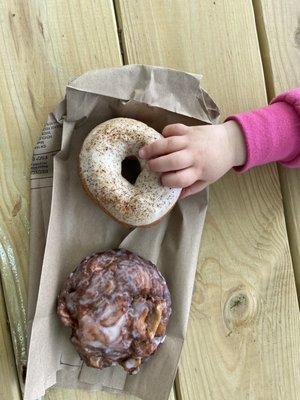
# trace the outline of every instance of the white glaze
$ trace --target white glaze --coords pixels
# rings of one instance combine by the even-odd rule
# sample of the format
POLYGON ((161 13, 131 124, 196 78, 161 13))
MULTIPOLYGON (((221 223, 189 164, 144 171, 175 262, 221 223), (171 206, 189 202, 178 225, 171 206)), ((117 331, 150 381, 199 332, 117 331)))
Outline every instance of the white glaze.
POLYGON ((125 365, 128 370, 135 369, 137 365, 137 360, 132 358, 129 358, 131 359, 127 359, 125 362, 125 365))
POLYGON ((81 178, 91 194, 99 204, 118 220, 132 226, 141 226, 151 224, 163 217, 174 205, 180 196, 181 188, 166 188, 161 185, 159 175, 145 168, 145 161, 138 157, 138 152, 141 147, 162 137, 159 133, 142 122, 127 118, 117 118, 105 122, 95 127, 85 139, 80 154, 80 168, 81 178), (142 169, 134 185, 130 184, 121 174, 121 163, 127 156, 134 156, 138 158, 142 169))
POLYGON ((112 343, 116 341, 120 336, 121 330, 124 325, 126 321, 126 314, 123 314, 115 324, 111 326, 107 327, 106 327, 99 325, 99 328, 104 335, 106 336, 108 343, 112 343))

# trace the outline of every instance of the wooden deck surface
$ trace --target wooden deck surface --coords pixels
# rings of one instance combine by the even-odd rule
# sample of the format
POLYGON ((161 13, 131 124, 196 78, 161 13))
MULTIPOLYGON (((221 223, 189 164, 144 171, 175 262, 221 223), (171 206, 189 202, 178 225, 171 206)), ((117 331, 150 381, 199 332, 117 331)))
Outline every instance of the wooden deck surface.
MULTIPOLYGON (((88 70, 131 63, 141 63, 166 66, 204 74, 203 84, 221 108, 222 116, 265 105, 275 95, 291 87, 300 86, 300 4, 298 0, 281 1, 267 0, 240 1, 232 0, 114 0, 55 0, 28 2, 4 0, 0 3, 0 117, 1 121, 0 148, 0 253, 1 282, 0 293, 0 399, 15 400, 21 399, 18 383, 25 357, 25 331, 29 217, 28 213, 29 191, 29 168, 33 147, 48 113, 63 96, 67 80, 88 70)), ((300 173, 269 165, 240 176, 230 173, 211 188, 210 205, 204 231, 187 336, 174 387, 170 396, 171 400, 300 399, 300 325, 296 286, 300 289, 300 173)), ((45 400, 108 400, 131 397, 65 390, 49 390, 45 400)))

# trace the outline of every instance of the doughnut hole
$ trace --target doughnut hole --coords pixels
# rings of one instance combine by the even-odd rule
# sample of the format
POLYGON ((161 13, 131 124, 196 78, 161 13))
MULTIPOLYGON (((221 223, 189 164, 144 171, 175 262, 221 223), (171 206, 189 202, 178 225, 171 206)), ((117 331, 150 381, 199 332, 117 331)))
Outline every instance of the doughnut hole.
POLYGON ((134 185, 138 177, 141 172, 141 166, 139 161, 137 157, 133 156, 128 156, 122 161, 121 170, 121 174, 127 181, 133 185, 134 185))

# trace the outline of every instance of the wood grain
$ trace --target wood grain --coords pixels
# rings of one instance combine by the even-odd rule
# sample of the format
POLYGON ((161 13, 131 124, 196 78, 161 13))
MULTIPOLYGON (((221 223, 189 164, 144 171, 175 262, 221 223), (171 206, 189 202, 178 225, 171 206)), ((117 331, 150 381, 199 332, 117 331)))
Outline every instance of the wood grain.
MULTIPOLYGON (((90 393, 78 390, 62 389, 59 390, 55 389, 49 389, 43 400, 138 400, 138 398, 133 396, 108 394, 101 392, 94 392, 90 393)), ((174 390, 173 388, 170 394, 169 400, 176 400, 174 390)))
MULTIPOLYGON (((28 7, 17 1, 6 1, 1 3, 0 62, 0 93, 2 106, 0 116, 4 134, 0 136, 1 153, 0 160, 1 192, 0 219, 1 235, 0 239, 1 271, 14 345, 15 353, 20 375, 26 359, 25 342, 26 300, 26 289, 28 257, 28 236, 29 226, 28 207, 29 169, 33 148, 48 114, 57 102, 64 96, 65 86, 69 78, 92 69, 121 65, 122 61, 113 9, 112 1, 104 0, 93 2, 87 8, 85 0, 67 0, 62 9, 60 0, 43 2, 33 2, 28 7)), ((1 390, 5 390, 3 398, 11 400, 18 399, 17 383, 7 328, 5 310, 0 300, 0 323, 6 336, 2 339, 0 329, 0 382, 5 379, 8 385, 0 389, 1 400, 1 390)), ((93 393, 75 390, 54 389, 47 392, 44 399, 53 400, 66 400, 70 399, 93 400, 133 399, 133 396, 115 396, 99 392, 93 393)), ((175 400, 173 389, 169 400, 175 400)))
POLYGON ((119 19, 125 49, 125 60, 129 63, 136 62, 170 67, 196 73, 204 74, 203 85, 221 107, 222 116, 242 110, 265 105, 266 99, 262 66, 260 58, 254 22, 254 17, 250 3, 246 4, 232 0, 220 1, 207 0, 203 1, 163 0, 165 1, 117 0, 117 7, 119 19), (246 17, 241 18, 244 12, 246 17))
MULTIPOLYGON (((104 0, 93 2, 87 8, 85 0, 70 0, 62 2, 58 0, 25 2, 8 0, 0 3, 0 95, 1 99, 0 118, 1 124, 0 147, 0 179, 1 183, 0 226, 0 237, 1 275, 15 354, 20 378, 23 366, 26 360, 26 322, 26 289, 28 258, 28 243, 29 221, 28 212, 29 190, 29 169, 33 148, 48 114, 57 102, 63 98, 66 84, 69 78, 91 69, 115 65, 119 66, 122 62, 113 10, 112 0, 104 0)), ((0 314, 0 319, 5 318, 4 314, 0 314)), ((0 350, 4 344, 0 341, 0 350)))
MULTIPOLYGON (((276 0, 254 0, 260 42, 263 56, 263 60, 269 97, 269 100, 284 91, 292 88, 300 86, 300 3, 296 0, 289 0, 285 2, 276 2, 276 0)), ((299 301, 300 303, 300 190, 300 170, 290 170, 279 166, 279 170, 283 199, 290 246, 292 256, 299 301)))
POLYGON ((5 305, 3 292, 2 287, 0 281, 0 399, 17 400, 21 400, 15 362, 14 356, 8 323, 6 315, 5 305))
MULTIPOLYGON (((300 348, 298 308, 277 170, 275 166, 262 167, 240 177, 232 172, 212 187, 209 211, 206 223, 198 269, 187 337, 176 381, 177 395, 182 399, 278 399, 283 398, 298 399, 300 348)), ((180 1, 119 0, 117 4, 118 19, 121 26, 125 59, 130 63, 145 63, 168 66, 203 73, 205 87, 221 106, 223 115, 265 105, 266 101, 265 85, 256 31, 254 15, 251 2, 237 2, 232 0, 216 1, 205 0, 188 2, 180 1)))

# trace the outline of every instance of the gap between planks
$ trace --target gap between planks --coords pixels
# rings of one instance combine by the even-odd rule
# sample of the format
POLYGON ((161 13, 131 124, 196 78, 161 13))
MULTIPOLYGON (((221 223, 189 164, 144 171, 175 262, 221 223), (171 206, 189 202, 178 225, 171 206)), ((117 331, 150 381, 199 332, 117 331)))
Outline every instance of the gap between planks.
POLYGON ((271 61, 269 56, 270 52, 269 44, 268 43, 266 29, 264 21, 263 12, 260 0, 252 0, 253 10, 255 19, 255 23, 257 34, 258 41, 264 76, 268 102, 270 102, 275 96, 275 92, 273 83, 274 79, 271 61))
POLYGON ((112 0, 114 10, 115 18, 117 29, 119 44, 122 60, 123 65, 125 65, 129 64, 126 49, 125 41, 123 33, 123 27, 121 15, 119 0, 112 0))
POLYGON ((10 396, 10 399, 7 397, 4 399, 11 400, 21 400, 21 390, 19 381, 17 377, 18 376, 16 362, 13 351, 12 339, 10 334, 10 330, 5 299, 3 291, 2 281, 0 276, 0 340, 2 341, 2 345, 4 345, 4 349, 0 350, 0 357, 1 361, 0 370, 0 395, 10 396))

